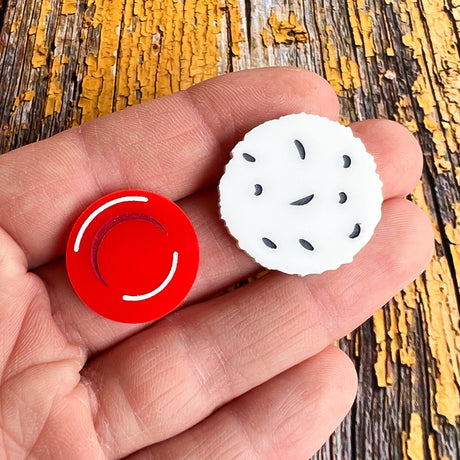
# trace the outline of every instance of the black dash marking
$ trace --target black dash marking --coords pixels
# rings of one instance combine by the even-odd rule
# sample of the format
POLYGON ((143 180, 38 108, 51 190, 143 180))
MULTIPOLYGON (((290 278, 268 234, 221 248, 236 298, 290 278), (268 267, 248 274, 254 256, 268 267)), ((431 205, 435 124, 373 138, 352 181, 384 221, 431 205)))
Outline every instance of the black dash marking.
POLYGON ((345 168, 349 168, 351 164, 351 160, 350 156, 346 155, 343 155, 343 160, 344 162, 343 167, 345 168))
POLYGON ((342 204, 346 202, 347 201, 347 197, 346 193, 342 192, 340 192, 339 195, 339 203, 342 204))
POLYGON ((307 241, 303 239, 299 239, 299 243, 300 243, 302 247, 310 251, 313 251, 314 249, 313 245, 307 241))
POLYGON ((263 190, 262 186, 259 184, 255 184, 255 191, 254 195, 257 196, 261 195, 263 190))
POLYGON ((353 231, 349 236, 349 238, 353 239, 359 236, 361 232, 361 228, 360 224, 355 224, 353 231))
POLYGON ((262 238, 263 243, 268 247, 272 249, 277 249, 277 245, 272 241, 270 239, 263 237, 265 238, 262 238))
POLYGON ((312 201, 314 194, 307 196, 291 203, 289 204, 296 206, 300 206, 305 205, 312 201))
POLYGON ((243 157, 246 161, 251 162, 255 162, 256 160, 253 156, 247 153, 243 153, 243 157))
POLYGON ((303 145, 299 140, 295 140, 294 142, 299 153, 301 159, 304 160, 306 156, 306 154, 305 149, 303 145))

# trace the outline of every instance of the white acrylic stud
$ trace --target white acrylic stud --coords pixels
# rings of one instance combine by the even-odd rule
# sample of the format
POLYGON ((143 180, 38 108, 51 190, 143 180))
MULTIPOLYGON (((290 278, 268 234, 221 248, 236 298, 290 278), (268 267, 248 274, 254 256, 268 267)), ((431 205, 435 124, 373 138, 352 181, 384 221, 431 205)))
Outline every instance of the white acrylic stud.
POLYGON ((351 129, 323 117, 301 113, 269 121, 253 129, 235 147, 219 186, 221 215, 232 235, 236 238, 238 245, 264 267, 298 275, 317 274, 338 268, 342 264, 349 263, 370 239, 381 217, 382 193, 382 183, 377 173, 374 158, 366 150, 361 140, 354 136, 351 129))

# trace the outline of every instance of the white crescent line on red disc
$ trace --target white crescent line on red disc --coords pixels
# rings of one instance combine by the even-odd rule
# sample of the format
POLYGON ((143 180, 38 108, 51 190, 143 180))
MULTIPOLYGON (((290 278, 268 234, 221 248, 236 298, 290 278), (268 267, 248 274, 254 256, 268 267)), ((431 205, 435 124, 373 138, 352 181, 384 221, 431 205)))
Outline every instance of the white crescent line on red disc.
POLYGON ((171 281, 172 280, 177 269, 178 261, 178 252, 175 251, 173 254, 172 266, 168 275, 160 286, 154 290, 148 293, 141 295, 137 295, 133 296, 129 295, 124 295, 122 300, 129 301, 141 301, 149 299, 153 297, 159 293, 164 290, 171 281))
POLYGON ((81 227, 77 235, 74 246, 74 252, 78 253, 80 249, 80 245, 84 234, 87 229, 91 223, 98 215, 114 205, 119 204, 125 202, 148 202, 148 198, 143 196, 128 196, 115 199, 106 203, 93 212, 86 220, 81 227))

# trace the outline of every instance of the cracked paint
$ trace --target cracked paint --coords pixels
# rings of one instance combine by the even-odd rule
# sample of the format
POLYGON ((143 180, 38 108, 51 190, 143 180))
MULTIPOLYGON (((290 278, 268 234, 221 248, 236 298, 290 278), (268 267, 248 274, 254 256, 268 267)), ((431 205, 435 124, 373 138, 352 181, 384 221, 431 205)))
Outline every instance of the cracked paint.
POLYGON ((145 101, 185 89, 199 82, 217 75, 220 58, 219 48, 220 20, 227 11, 230 22, 231 45, 232 55, 239 56, 239 45, 243 40, 241 32, 241 18, 238 1, 230 0, 191 0, 184 2, 173 0, 111 0, 91 0, 89 5, 94 12, 88 23, 88 30, 100 29, 100 47, 92 50, 86 57, 87 70, 83 82, 83 90, 78 103, 84 121, 145 101))

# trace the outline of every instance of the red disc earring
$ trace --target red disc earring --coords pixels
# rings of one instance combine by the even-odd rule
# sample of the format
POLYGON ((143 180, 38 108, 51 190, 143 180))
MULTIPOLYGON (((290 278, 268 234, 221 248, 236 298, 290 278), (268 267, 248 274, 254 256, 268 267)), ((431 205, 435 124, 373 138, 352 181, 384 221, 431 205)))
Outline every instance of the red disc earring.
POLYGON ((173 202, 157 194, 136 190, 126 190, 113 193, 96 201, 83 212, 77 220, 69 237, 66 254, 67 271, 73 288, 83 302, 100 315, 116 321, 128 323, 139 323, 158 319, 176 308, 190 291, 197 275, 199 260, 199 247, 195 230, 184 212, 173 202))

